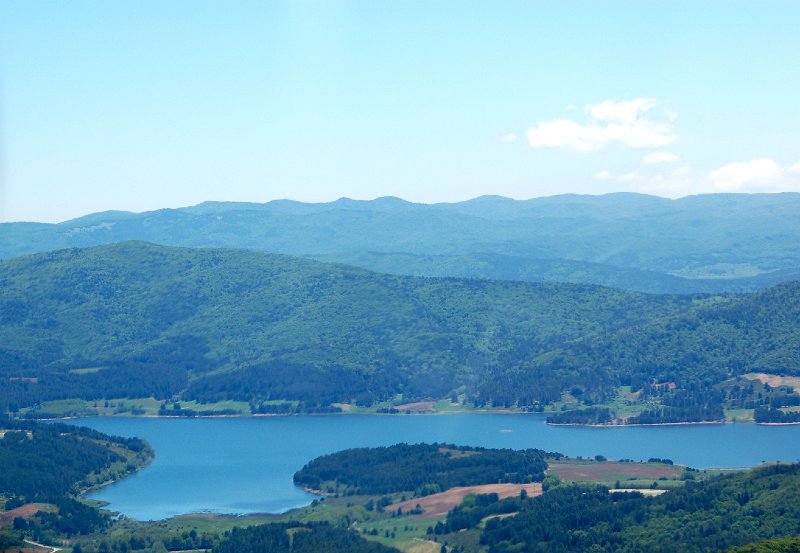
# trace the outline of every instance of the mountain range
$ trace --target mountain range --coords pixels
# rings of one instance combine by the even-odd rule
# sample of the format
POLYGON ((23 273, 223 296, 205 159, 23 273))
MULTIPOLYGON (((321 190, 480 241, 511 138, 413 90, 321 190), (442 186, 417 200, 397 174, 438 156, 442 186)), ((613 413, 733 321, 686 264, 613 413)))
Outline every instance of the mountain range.
POLYGON ((0 223, 0 259, 64 248, 92 246, 139 239, 162 245, 248 249, 351 264, 374 271, 403 275, 463 277, 534 282, 566 282, 601 285, 653 293, 707 293, 755 291, 800 277, 800 194, 722 194, 694 196, 673 200, 639 194, 619 193, 600 196, 564 195, 520 201, 491 195, 451 204, 417 204, 391 197, 362 202, 343 198, 334 202, 313 204, 282 200, 262 204, 233 202, 206 202, 197 206, 140 213, 102 212, 57 224, 27 223, 0 223))

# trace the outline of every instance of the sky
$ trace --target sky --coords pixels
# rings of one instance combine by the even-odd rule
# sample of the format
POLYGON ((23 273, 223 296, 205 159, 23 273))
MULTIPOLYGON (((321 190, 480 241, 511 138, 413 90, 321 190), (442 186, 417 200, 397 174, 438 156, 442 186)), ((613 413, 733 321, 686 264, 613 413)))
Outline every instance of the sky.
POLYGON ((264 202, 281 198, 318 202, 344 197, 367 199, 390 195, 418 202, 455 202, 490 193, 520 199, 567 193, 594 194, 629 191, 675 198, 698 193, 800 191, 800 2, 761 0, 524 1, 374 0, 355 1, 59 0, 0 0, 0 221, 56 222, 103 210, 143 211, 215 200, 264 202))

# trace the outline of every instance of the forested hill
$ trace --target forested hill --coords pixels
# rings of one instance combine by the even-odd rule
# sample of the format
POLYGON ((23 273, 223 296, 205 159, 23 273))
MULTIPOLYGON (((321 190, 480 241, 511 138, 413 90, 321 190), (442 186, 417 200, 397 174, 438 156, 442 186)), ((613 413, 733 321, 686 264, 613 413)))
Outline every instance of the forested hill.
POLYGON ((440 398, 456 391, 477 402, 528 405, 551 402, 575 388, 594 401, 613 395, 618 385, 674 376, 679 385, 698 382, 708 387, 729 374, 772 367, 797 372, 798 284, 782 285, 754 295, 723 297, 657 296, 593 286, 391 276, 299 258, 235 250, 192 250, 132 242, 85 249, 63 250, 0 262, 0 408, 16 408, 46 399, 70 398, 148 397, 211 400, 229 398, 246 400, 295 399, 316 406, 355 401, 366 404, 401 394, 407 399, 440 398))
POLYGON ((23 502, 51 502, 120 477, 151 458, 152 452, 147 443, 140 439, 109 436, 91 429, 61 424, 46 424, 27 421, 15 421, 0 416, 0 496, 23 502))
POLYGON ((704 304, 680 316, 656 319, 645 324, 573 342, 564 348, 537 359, 536 366, 541 367, 579 370, 588 364, 601 371, 617 371, 628 376, 633 389, 642 389, 652 382, 680 382, 683 388, 707 389, 729 377, 752 371, 759 371, 783 374, 800 374, 800 283, 792 282, 749 295, 728 297, 708 298, 704 304))
POLYGON ((468 486, 501 483, 527 483, 544 480, 547 465, 545 451, 533 449, 524 450, 492 449, 444 444, 397 444, 387 447, 349 449, 315 458, 294 475, 294 484, 328 493, 342 493, 348 495, 382 494, 408 491, 418 496, 441 492, 456 486, 468 486))
POLYGON ((320 205, 278 200, 264 204, 211 202, 192 207, 143 213, 103 212, 58 224, 0 223, 0 259, 69 247, 84 247, 130 240, 143 240, 172 246, 242 248, 343 262, 376 271, 424 276, 449 276, 532 281, 589 283, 657 293, 750 291, 798 278, 800 267, 800 216, 800 194, 720 194, 695 196, 674 200, 636 194, 610 194, 602 196, 565 195, 521 201, 498 197, 484 197, 453 204, 415 204, 391 197, 368 201, 340 200, 320 205))
POLYGON ((153 457, 153 452, 147 443, 137 438, 123 438, 106 435, 91 429, 67 425, 16 421, 0 416, 0 497, 3 501, 0 520, 0 550, 17 550, 23 548, 22 537, 44 542, 53 542, 57 536, 70 537, 89 534, 107 528, 110 522, 109 515, 75 499, 78 494, 92 487, 114 481, 140 468, 153 457), (11 522, 13 518, 13 528, 2 528, 11 522))
MULTIPOLYGON (((633 553, 652 551, 667 553, 693 553, 720 552, 761 540, 797 536, 800 532, 800 464, 767 466, 750 471, 718 477, 705 482, 691 483, 654 498, 643 497, 639 494, 611 493, 604 487, 563 485, 554 487, 540 497, 524 499, 513 498, 476 508, 470 514, 459 508, 449 513, 445 528, 455 532, 464 527, 463 521, 485 522, 479 542, 491 553, 568 553, 572 552, 633 553), (498 513, 516 512, 516 516, 496 517, 498 513)), ((734 551, 795 551, 791 548, 794 539, 754 545, 734 551)), ((445 534, 439 538, 444 542, 451 534, 445 534)))

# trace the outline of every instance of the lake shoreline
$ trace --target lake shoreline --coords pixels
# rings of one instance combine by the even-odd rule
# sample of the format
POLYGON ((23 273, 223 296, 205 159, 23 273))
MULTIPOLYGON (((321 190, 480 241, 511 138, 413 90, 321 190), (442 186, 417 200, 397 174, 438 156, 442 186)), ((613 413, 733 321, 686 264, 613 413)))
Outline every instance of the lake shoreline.
MULTIPOLYGON (((648 423, 626 424, 593 424, 571 423, 559 423, 545 422, 546 425, 553 426, 570 426, 596 428, 611 428, 634 427, 649 427, 672 426, 716 425, 735 424, 753 424, 753 421, 734 421, 721 420, 717 421, 678 422, 664 423, 648 423)), ((755 423, 759 425, 764 423, 755 423)))
MULTIPOLYGON (((465 410, 461 411, 431 411, 415 413, 378 413, 364 412, 356 413, 350 412, 328 413, 283 413, 249 414, 202 415, 192 416, 158 415, 106 415, 92 414, 54 418, 35 418, 26 420, 50 422, 67 421, 96 418, 113 419, 189 420, 196 419, 250 419, 278 417, 284 418, 295 417, 332 417, 351 416, 402 417, 427 416, 441 416, 470 414, 483 415, 525 415, 542 416, 550 413, 535 413, 504 410, 465 410)), ((800 425, 800 422, 774 423, 765 423, 757 422, 751 419, 743 420, 730 420, 662 423, 630 424, 601 424, 559 423, 545 422, 546 426, 559 427, 613 428, 637 427, 693 426, 740 424, 772 426, 800 425)))

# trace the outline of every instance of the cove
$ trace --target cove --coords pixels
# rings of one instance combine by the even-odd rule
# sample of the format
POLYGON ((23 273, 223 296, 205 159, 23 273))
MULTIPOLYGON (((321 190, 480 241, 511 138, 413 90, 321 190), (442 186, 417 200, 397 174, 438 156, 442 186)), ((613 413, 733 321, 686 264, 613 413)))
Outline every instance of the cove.
POLYGON ((309 504, 315 497, 293 486, 293 473, 316 456, 347 448, 384 446, 396 443, 442 442, 497 448, 537 448, 577 456, 603 455, 610 459, 645 460, 655 456, 697 468, 746 468, 768 461, 800 461, 800 426, 764 426, 743 423, 737 424, 599 428, 546 425, 541 414, 450 414, 446 415, 341 415, 179 419, 151 418, 88 418, 70 422, 115 435, 148 439, 156 451, 156 459, 140 473, 89 494, 90 498, 107 502, 110 509, 139 520, 155 520, 196 511, 232 514, 277 513, 309 504))

